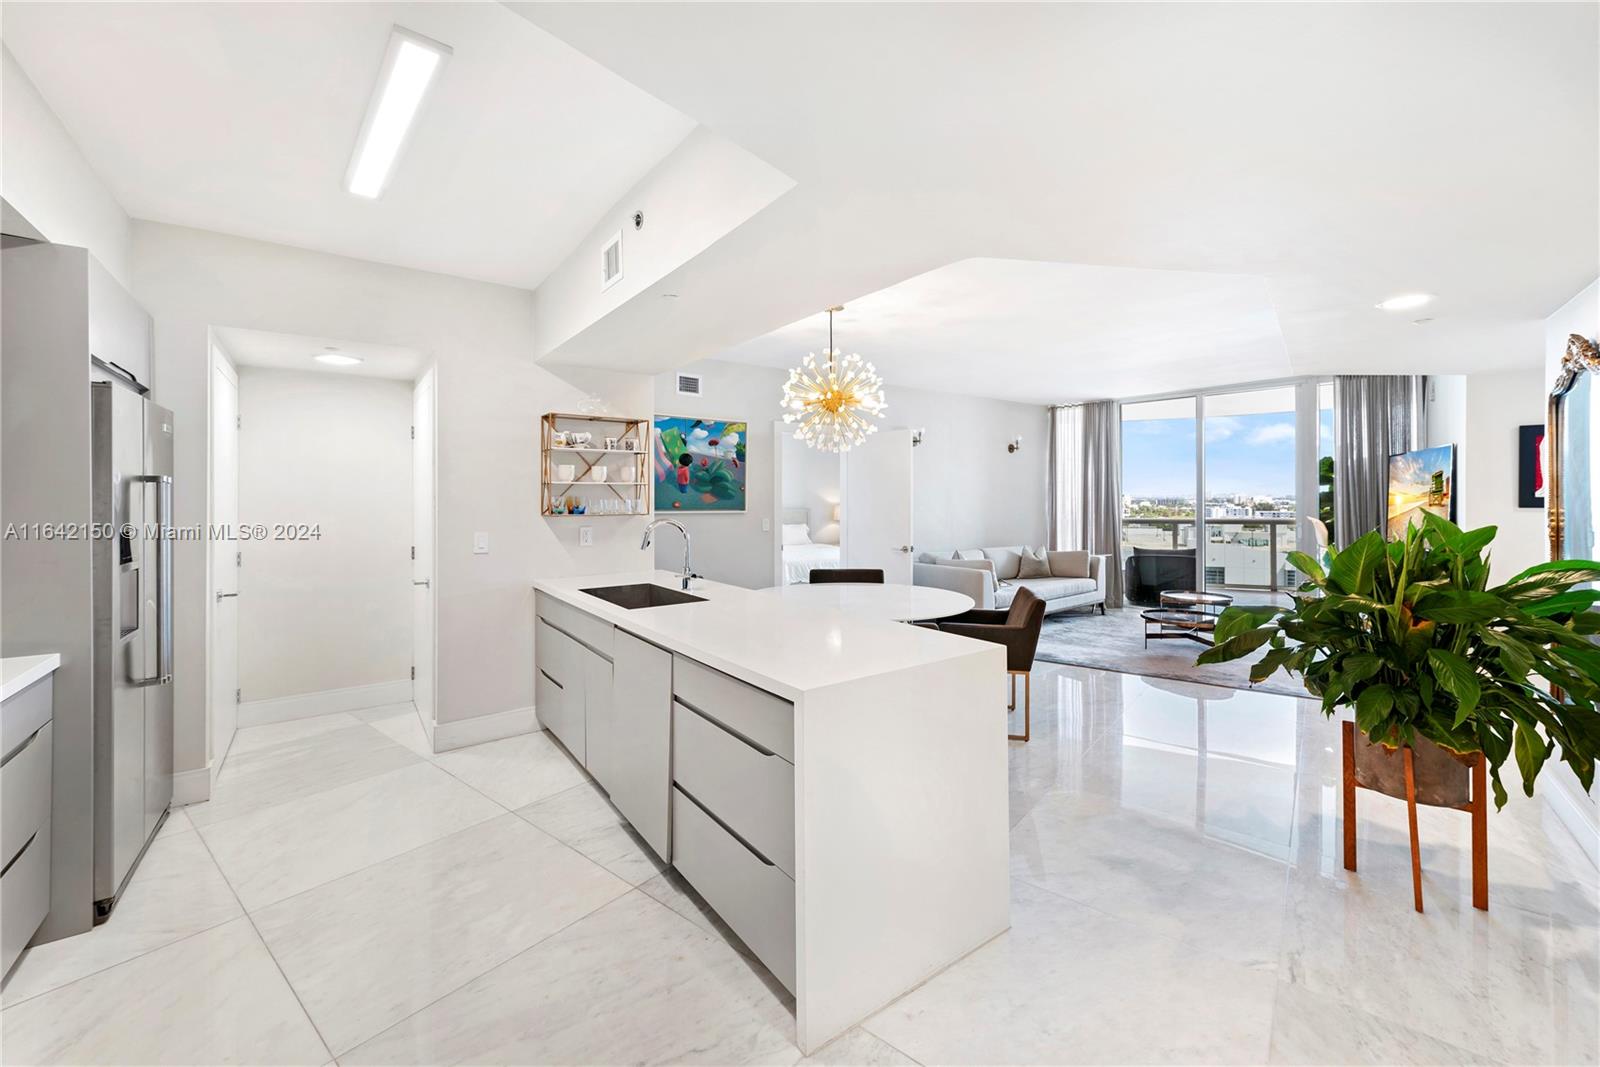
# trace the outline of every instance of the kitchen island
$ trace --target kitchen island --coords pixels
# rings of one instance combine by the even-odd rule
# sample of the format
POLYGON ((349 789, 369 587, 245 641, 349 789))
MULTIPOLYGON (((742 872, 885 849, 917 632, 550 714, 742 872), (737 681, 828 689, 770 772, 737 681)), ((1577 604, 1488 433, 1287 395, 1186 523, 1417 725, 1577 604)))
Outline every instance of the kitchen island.
POLYGON ((760 592, 696 579, 684 600, 678 576, 662 571, 546 579, 536 582, 536 711, 541 722, 587 769, 650 847, 689 881, 796 999, 796 1043, 808 1053, 1008 927, 1008 818, 1005 658, 1003 648, 922 628, 789 604, 760 592))

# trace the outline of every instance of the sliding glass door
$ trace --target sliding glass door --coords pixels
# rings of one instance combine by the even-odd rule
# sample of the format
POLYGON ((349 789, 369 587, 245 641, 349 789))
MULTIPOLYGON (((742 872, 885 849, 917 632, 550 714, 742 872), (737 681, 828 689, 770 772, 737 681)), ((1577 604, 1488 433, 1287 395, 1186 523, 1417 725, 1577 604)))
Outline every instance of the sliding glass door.
POLYGON ((1295 547, 1296 507, 1296 386, 1287 386, 1204 396, 1204 545, 1203 581, 1206 588, 1272 591, 1289 587, 1286 553, 1295 547))
POLYGON ((1316 519, 1331 520, 1331 408, 1324 410, 1318 381, 1303 381, 1128 402, 1122 404, 1123 496, 1122 561, 1129 589, 1141 588, 1148 602, 1157 588, 1193 588, 1229 592, 1245 602, 1274 599, 1303 581, 1286 557, 1300 545, 1319 541, 1316 519))

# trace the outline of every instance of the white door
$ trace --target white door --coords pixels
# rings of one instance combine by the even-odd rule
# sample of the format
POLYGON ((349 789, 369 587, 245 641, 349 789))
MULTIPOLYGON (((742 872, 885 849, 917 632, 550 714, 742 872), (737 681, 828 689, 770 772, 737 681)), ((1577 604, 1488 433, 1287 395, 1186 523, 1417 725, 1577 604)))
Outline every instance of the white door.
POLYGON ((239 483, 238 455, 239 413, 237 380, 230 365, 218 355, 213 360, 211 449, 212 459, 212 535, 210 539, 210 569, 213 580, 210 691, 211 724, 209 753, 214 781, 234 737, 238 715, 238 646, 239 542, 231 535, 238 525, 239 483))
POLYGON ((413 589, 413 701, 431 745, 435 723, 435 598, 434 580, 435 488, 435 443, 436 371, 430 368, 415 384, 413 399, 413 531, 414 559, 412 571, 413 589))
POLYGON ((844 467, 843 550, 844 567, 863 567, 883 569, 887 583, 911 584, 913 552, 912 471, 912 432, 908 429, 880 431, 846 454, 844 467))

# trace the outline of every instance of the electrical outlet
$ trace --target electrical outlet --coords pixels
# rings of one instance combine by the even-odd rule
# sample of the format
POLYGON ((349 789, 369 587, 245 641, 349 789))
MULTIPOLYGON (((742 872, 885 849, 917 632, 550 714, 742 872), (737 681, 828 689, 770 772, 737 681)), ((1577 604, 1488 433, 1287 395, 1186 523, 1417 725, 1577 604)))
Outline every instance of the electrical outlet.
POLYGON ((763 532, 771 532, 771 522, 770 518, 763 518, 761 526, 763 532))
POLYGON ((593 546, 593 527, 589 526, 582 526, 579 530, 580 546, 593 546))
POLYGON ((473 540, 473 550, 474 554, 487 554, 489 551, 489 537, 487 532, 475 532, 473 540))

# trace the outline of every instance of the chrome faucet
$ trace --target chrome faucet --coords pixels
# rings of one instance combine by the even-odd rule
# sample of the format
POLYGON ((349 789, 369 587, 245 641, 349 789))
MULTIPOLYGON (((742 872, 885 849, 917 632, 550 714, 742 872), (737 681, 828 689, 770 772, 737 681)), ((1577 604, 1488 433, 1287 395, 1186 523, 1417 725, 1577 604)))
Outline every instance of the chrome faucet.
POLYGON ((678 521, 668 518, 652 520, 645 528, 640 546, 641 550, 651 547, 653 533, 656 527, 665 524, 676 528, 681 535, 684 543, 684 560, 681 581, 681 588, 686 591, 690 589, 691 579, 702 577, 692 572, 691 564, 691 539, 689 531, 678 521))

